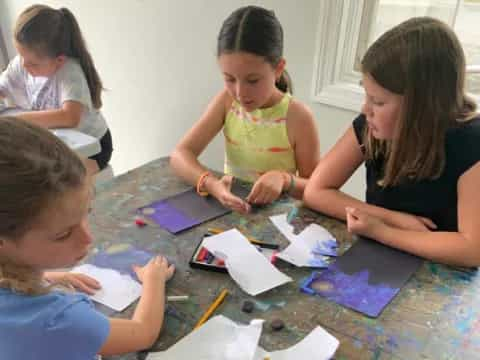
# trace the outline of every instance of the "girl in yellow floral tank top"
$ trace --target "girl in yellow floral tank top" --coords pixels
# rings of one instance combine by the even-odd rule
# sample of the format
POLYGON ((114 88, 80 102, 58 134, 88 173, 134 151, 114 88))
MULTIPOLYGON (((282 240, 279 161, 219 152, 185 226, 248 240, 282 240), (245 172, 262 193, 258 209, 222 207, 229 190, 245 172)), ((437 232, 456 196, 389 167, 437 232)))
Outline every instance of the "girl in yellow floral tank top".
POLYGON ((218 37, 217 52, 218 62, 224 78, 225 88, 213 99, 200 119, 184 137, 172 152, 170 163, 177 174, 195 186, 200 195, 213 195, 224 205, 240 212, 248 212, 251 204, 267 204, 278 198, 282 192, 289 192, 293 197, 301 198, 307 181, 319 159, 319 143, 313 116, 307 107, 291 96, 291 84, 285 69, 286 60, 282 57, 283 47, 283 30, 273 12, 257 6, 247 6, 236 10, 224 21, 218 37), (225 156, 224 171, 226 175, 218 179, 197 160, 200 154, 223 128, 225 140, 225 156), (251 192, 244 200, 231 193, 230 189, 233 176, 253 183, 251 192))
POLYGON ((289 141, 286 124, 291 95, 287 93, 282 97, 281 101, 271 107, 257 109, 248 113, 237 101, 233 101, 231 108, 226 117, 223 130, 225 138, 225 159, 224 172, 228 174, 253 183, 263 174, 273 169, 295 174, 297 169, 294 150, 291 146, 289 141))

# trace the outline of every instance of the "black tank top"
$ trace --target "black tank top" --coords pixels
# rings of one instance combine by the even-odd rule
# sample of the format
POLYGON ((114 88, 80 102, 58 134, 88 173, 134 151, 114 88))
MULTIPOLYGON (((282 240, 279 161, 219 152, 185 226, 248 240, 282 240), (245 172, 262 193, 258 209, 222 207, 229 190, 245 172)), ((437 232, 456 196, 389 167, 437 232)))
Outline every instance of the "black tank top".
MULTIPOLYGON (((458 231, 457 212, 457 182, 461 175, 480 160, 480 116, 475 118, 456 127, 448 129, 445 142, 446 160, 445 168, 439 178, 432 180, 406 180, 399 185, 390 187, 383 187, 377 184, 383 178, 384 161, 380 159, 369 160, 365 161, 366 171, 366 202, 375 205, 389 209, 408 213, 429 218, 437 225, 439 231, 458 231)), ((366 120, 363 114, 353 120, 353 127, 359 144, 363 145, 363 134, 366 128, 366 120)))

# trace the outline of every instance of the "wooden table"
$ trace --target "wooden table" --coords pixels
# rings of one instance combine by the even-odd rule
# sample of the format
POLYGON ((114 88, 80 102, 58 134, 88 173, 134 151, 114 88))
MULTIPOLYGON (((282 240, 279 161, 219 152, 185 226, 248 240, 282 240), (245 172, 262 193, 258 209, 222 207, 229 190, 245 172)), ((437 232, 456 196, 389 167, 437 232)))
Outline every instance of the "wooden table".
MULTIPOLYGON (((187 185, 174 176, 168 165, 168 159, 162 158, 140 167, 98 187, 91 222, 97 249, 115 251, 131 245, 153 252, 165 254, 176 266, 176 273, 166 289, 169 295, 190 294, 189 302, 168 304, 163 330, 154 350, 166 349, 191 331, 195 323, 223 288, 227 288, 230 294, 215 314, 223 314, 236 322, 247 323, 253 318, 262 318, 266 320, 260 343, 267 350, 283 349, 297 343, 316 326, 320 325, 340 340, 340 346, 334 359, 480 359, 480 312, 479 275, 457 271, 442 265, 426 262, 377 319, 372 319, 319 297, 307 295, 299 291, 299 284, 312 273, 310 269, 298 268, 280 261, 276 264, 281 271, 292 277, 294 281, 253 298, 241 290, 228 275, 189 268, 188 261, 196 245, 208 227, 230 228, 235 226, 246 235, 281 244, 282 248, 288 243, 267 218, 271 215, 287 212, 295 203, 289 199, 282 199, 276 203, 248 216, 233 213, 174 236, 153 224, 139 229, 134 223, 134 213, 137 208, 186 189, 187 185), (279 332, 272 332, 267 324, 276 317, 284 320, 286 328, 279 332), (253 300, 257 306, 253 314, 245 314, 240 310, 245 299, 253 300)), ((344 251, 351 243, 351 237, 346 231, 344 223, 303 209, 299 213, 301 217, 314 217, 316 222, 325 227, 337 237, 344 251)), ((142 359, 146 355, 139 353, 108 359, 142 359)), ((131 316, 134 306, 118 315, 125 318, 131 316)))

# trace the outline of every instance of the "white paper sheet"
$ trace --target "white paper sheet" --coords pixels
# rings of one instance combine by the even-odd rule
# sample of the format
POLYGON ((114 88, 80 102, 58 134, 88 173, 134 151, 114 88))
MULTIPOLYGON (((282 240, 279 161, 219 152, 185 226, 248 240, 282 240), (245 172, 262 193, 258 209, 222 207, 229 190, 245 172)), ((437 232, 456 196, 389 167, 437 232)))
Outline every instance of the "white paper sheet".
POLYGON ((263 360, 267 359, 272 360, 297 360, 301 359, 316 360, 327 360, 333 357, 339 345, 339 341, 334 337, 322 328, 318 326, 300 342, 293 346, 287 349, 279 351, 269 352, 260 347, 258 347, 253 360, 263 360))
POLYGON ((211 236, 205 239, 203 243, 205 247, 217 257, 221 258, 225 261, 225 265, 232 279, 247 293, 254 296, 293 280, 278 270, 236 229, 233 229, 216 235, 211 236))
POLYGON ((256 319, 251 321, 250 325, 239 325, 220 314, 212 318, 199 328, 195 330, 175 344, 167 350, 162 352, 150 353, 145 360, 189 360, 193 359, 204 360, 252 360, 256 351, 261 333, 263 320, 256 319))
POLYGON ((141 296, 142 286, 128 275, 122 275, 116 270, 101 268, 88 264, 84 264, 72 269, 71 271, 88 275, 100 282, 102 288, 93 295, 90 296, 91 299, 107 306, 117 311, 122 311, 141 296))
POLYGON ((204 360, 263 360, 267 359, 274 360, 327 360, 333 356, 339 345, 339 341, 325 330, 319 326, 297 344, 285 350, 270 352, 266 351, 258 345, 262 330, 263 320, 257 319, 251 321, 250 325, 239 325, 221 315, 212 318, 201 327, 185 337, 165 351, 152 353, 147 356, 146 360, 189 360, 193 359, 204 360))
POLYGON ((293 233, 294 227, 287 222, 287 213, 270 217, 271 221, 290 242, 290 245, 276 256, 297 266, 303 266, 323 268, 328 266, 326 254, 332 256, 336 256, 336 239, 324 228, 317 224, 311 224, 304 229, 301 233, 297 235, 293 233))

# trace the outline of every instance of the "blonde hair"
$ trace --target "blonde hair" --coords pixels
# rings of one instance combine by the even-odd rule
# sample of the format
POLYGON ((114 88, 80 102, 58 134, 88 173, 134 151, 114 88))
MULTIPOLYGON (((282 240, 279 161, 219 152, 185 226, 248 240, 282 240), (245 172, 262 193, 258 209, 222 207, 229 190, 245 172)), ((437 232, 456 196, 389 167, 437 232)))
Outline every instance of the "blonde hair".
MULTIPOLYGON (((85 183, 86 171, 82 162, 75 153, 59 139, 47 130, 19 119, 11 118, 0 118, 0 237, 2 241, 18 242, 26 234, 45 209, 52 205, 54 201, 67 192, 80 187, 85 183)), ((0 255, 0 287, 6 287, 16 291, 31 294, 36 294, 48 291, 36 274, 34 270, 22 265, 16 264, 0 255)))
POLYGON ((396 94, 403 96, 402 110, 396 123, 395 137, 389 141, 375 139, 366 128, 364 134, 364 141, 367 159, 376 159, 380 158, 385 160, 384 176, 380 185, 387 186, 397 185, 406 180, 421 180, 438 178, 443 171, 445 164, 445 138, 447 129, 459 125, 459 122, 467 121, 475 116, 476 104, 465 95, 465 58, 461 45, 452 29, 437 19, 426 17, 417 17, 406 21, 386 32, 369 47, 362 61, 362 72, 369 75, 382 87, 396 94))
POLYGON ((45 5, 32 5, 22 12, 16 22, 14 30, 14 38, 18 43, 43 55, 54 58, 58 56, 63 55, 77 59, 85 75, 94 107, 98 109, 102 107, 101 93, 103 89, 102 82, 95 67, 94 63, 75 17, 67 8, 61 8, 57 10, 45 5))

